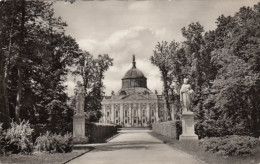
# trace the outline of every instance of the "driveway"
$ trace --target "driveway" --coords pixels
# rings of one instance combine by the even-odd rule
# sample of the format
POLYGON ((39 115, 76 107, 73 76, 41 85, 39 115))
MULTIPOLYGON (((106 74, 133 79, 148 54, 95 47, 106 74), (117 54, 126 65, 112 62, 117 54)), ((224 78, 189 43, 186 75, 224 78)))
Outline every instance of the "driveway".
POLYGON ((149 134, 150 130, 121 130, 119 135, 107 143, 102 144, 98 144, 92 145, 96 148, 92 151, 69 162, 71 164, 201 164, 201 161, 196 160, 191 156, 187 154, 173 148, 165 144, 161 141, 149 134))

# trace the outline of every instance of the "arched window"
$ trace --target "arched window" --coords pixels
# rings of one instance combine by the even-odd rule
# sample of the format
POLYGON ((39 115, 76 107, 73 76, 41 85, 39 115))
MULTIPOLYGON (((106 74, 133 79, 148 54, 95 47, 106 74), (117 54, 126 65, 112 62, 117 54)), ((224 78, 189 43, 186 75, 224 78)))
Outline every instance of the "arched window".
POLYGON ((120 94, 121 95, 126 95, 126 92, 125 91, 121 91, 120 94))
POLYGON ((161 118, 163 115, 163 110, 161 110, 160 112, 161 118))

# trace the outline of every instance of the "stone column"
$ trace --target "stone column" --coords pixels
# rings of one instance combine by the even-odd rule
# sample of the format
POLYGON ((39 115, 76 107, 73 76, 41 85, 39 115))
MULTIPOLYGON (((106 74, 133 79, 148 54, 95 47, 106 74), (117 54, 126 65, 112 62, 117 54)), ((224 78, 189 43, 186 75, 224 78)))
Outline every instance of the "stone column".
POLYGON ((141 114, 141 103, 138 103, 138 111, 137 109, 138 115, 138 121, 137 119, 138 123, 138 126, 141 127, 141 123, 140 123, 142 115, 141 114))
POLYGON ((158 108, 158 104, 159 103, 155 104, 155 109, 154 107, 155 110, 156 122, 160 121, 159 120, 158 111, 159 113, 158 108))
POLYGON ((147 121, 150 121, 151 123, 151 110, 148 104, 146 104, 147 106, 146 105, 147 117, 147 121))
POLYGON ((194 116, 196 116, 192 113, 194 112, 186 112, 182 114, 182 135, 180 135, 180 139, 181 141, 184 140, 198 140, 198 136, 195 134, 194 125, 194 116))
POLYGON ((129 121, 130 126, 132 126, 132 108, 133 104, 131 103, 129 107, 129 116, 128 117, 130 118, 129 121))
POLYGON ((114 105, 115 104, 111 103, 111 122, 114 123, 115 122, 114 115, 115 115, 114 110, 114 105))
MULTIPOLYGON (((120 103, 120 111, 119 116, 120 114, 120 121, 119 119, 120 123, 120 124, 124 121, 123 117, 124 117, 123 107, 123 103, 120 103)), ((122 124, 122 126, 123 126, 123 125, 122 124)))

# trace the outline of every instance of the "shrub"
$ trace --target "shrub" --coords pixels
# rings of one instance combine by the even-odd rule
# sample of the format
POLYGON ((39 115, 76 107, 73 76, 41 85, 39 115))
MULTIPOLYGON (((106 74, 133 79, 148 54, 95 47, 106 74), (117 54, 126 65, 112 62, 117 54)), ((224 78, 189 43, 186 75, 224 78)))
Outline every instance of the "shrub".
POLYGON ((8 153, 8 152, 16 154, 17 153, 27 154, 31 153, 33 149, 33 145, 31 137, 31 135, 33 131, 34 130, 30 128, 30 126, 29 122, 22 121, 20 124, 15 123, 11 123, 11 128, 8 129, 2 133, 1 141, 2 149, 3 153, 8 153))
POLYGON ((230 136, 221 137, 217 137, 207 138, 200 140, 199 145, 206 151, 210 151, 224 156, 241 155, 245 156, 253 154, 252 153, 254 148, 259 144, 259 140, 258 139, 253 137, 247 136, 230 135, 230 136))
POLYGON ((85 131, 85 135, 89 138, 89 142, 93 143, 104 142, 110 137, 117 133, 117 128, 119 127, 118 125, 108 124, 96 123, 92 123, 86 122, 85 131))
POLYGON ((54 133, 58 133, 59 134, 64 135, 68 132, 72 132, 72 122, 60 123, 62 122, 56 122, 58 123, 49 124, 50 123, 46 124, 37 124, 33 125, 34 131, 32 135, 33 141, 34 142, 36 141, 37 137, 38 137, 42 134, 48 133, 46 132, 48 131, 54 134, 54 133))
POLYGON ((35 146, 34 146, 37 151, 42 151, 51 152, 53 150, 52 137, 50 132, 48 130, 45 135, 42 135, 37 138, 35 142, 35 146))
POLYGON ((56 152, 61 153, 71 152, 73 148, 73 141, 72 134, 70 133, 68 133, 63 136, 55 134, 54 133, 53 138, 55 149, 56 152))
POLYGON ((49 131, 48 131, 43 135, 39 136, 36 140, 35 144, 35 148, 37 151, 53 153, 59 152, 57 153, 64 153, 72 151, 73 145, 73 141, 71 133, 68 133, 63 136, 59 134, 53 134, 49 131))
POLYGON ((181 125, 181 121, 166 121, 168 122, 164 122, 154 123, 152 125, 152 130, 157 133, 168 137, 171 138, 178 139, 181 134, 182 130, 181 125))

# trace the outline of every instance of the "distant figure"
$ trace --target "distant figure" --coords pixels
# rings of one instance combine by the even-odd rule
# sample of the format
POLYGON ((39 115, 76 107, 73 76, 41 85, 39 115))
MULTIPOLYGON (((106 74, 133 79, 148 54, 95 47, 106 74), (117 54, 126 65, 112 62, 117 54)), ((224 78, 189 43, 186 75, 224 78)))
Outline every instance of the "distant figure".
POLYGON ((187 84, 188 80, 188 79, 185 78, 184 80, 184 84, 181 86, 180 93, 180 98, 181 104, 183 108, 183 113, 190 111, 191 111, 192 103, 193 95, 194 91, 191 88, 190 84, 187 84))
POLYGON ((111 93, 111 96, 114 96, 115 94, 113 90, 111 93))
POLYGON ((156 89, 155 92, 156 96, 158 93, 156 89))
POLYGON ((84 114, 84 109, 85 95, 85 91, 84 87, 79 80, 77 83, 77 88, 78 86, 77 90, 75 98, 76 96, 76 108, 75 113, 77 116, 77 114, 79 115, 84 114))

